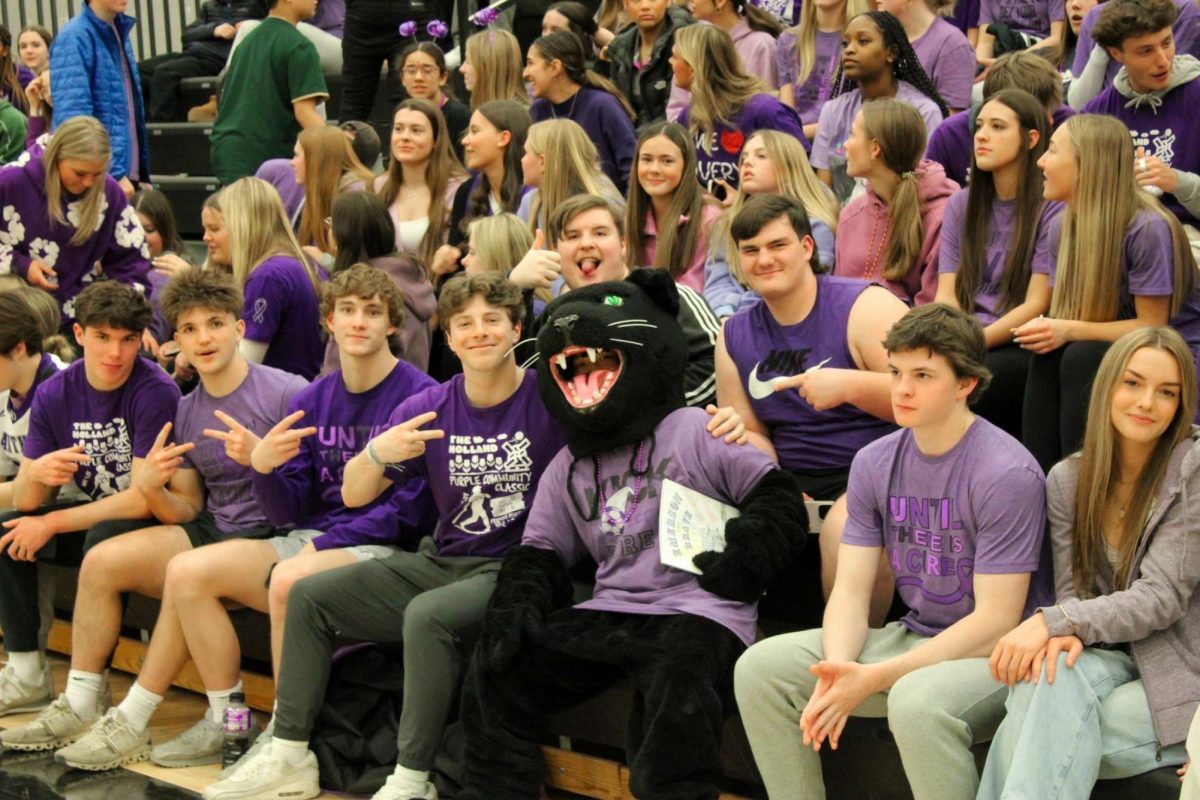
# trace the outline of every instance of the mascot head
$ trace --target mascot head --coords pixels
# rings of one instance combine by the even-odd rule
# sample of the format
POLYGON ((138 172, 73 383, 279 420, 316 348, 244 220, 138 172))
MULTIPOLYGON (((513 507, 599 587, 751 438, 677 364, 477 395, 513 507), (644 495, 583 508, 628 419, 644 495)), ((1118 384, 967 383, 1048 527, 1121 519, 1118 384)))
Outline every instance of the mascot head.
POLYGON ((626 280, 601 283, 577 288, 553 301, 545 310, 545 319, 537 338, 539 391, 549 411, 566 429, 571 452, 578 458, 635 443, 650 434, 665 416, 684 405, 683 377, 688 355, 687 340, 678 322, 679 299, 673 278, 663 269, 635 269, 626 280))

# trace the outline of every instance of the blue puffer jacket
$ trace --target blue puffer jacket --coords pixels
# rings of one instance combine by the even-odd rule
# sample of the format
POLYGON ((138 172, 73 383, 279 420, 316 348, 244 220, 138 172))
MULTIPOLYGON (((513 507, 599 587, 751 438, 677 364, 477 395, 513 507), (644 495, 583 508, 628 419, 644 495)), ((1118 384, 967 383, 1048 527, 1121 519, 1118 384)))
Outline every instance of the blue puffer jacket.
POLYGON ((111 138, 113 157, 110 172, 116 178, 127 177, 131 170, 132 145, 128 122, 128 112, 119 47, 123 48, 130 69, 136 116, 140 179, 148 181, 150 176, 148 142, 140 79, 129 35, 137 20, 119 13, 114 22, 122 40, 118 43, 111 26, 94 14, 85 2, 80 13, 65 24, 54 40, 50 52, 51 88, 55 125, 77 116, 94 116, 103 124, 111 138))

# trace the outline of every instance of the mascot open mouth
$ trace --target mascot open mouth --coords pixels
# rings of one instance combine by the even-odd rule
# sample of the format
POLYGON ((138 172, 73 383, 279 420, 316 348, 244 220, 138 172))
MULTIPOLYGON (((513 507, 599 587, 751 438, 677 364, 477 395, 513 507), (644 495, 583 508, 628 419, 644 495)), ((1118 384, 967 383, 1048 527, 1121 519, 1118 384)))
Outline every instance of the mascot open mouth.
POLYGON ((624 356, 621 351, 613 349, 571 345, 550 359, 551 374, 568 402, 577 410, 592 410, 603 401, 620 376, 624 362, 624 356))

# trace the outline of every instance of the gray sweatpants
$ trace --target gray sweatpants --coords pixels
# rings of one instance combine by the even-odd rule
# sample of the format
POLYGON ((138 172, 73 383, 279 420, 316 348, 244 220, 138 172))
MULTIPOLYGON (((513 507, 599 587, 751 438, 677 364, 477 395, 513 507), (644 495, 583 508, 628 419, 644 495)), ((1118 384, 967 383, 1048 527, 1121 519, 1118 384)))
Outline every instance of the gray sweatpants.
POLYGON ((473 633, 482 619, 500 567, 500 559, 473 557, 437 557, 432 538, 425 538, 416 553, 401 551, 385 558, 366 561, 307 577, 294 585, 289 598, 280 671, 277 681, 275 735, 284 740, 307 741, 325 695, 336 638, 382 642, 404 641, 404 697, 398 732, 399 765, 416 770, 431 769, 468 654, 459 643, 464 634, 473 633))

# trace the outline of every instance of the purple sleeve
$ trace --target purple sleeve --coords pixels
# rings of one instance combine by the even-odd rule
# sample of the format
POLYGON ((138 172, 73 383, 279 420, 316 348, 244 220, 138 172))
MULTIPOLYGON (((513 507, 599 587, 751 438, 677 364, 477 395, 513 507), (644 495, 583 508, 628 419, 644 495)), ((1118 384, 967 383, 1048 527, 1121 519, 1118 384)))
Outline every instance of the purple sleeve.
MULTIPOLYGON (((884 547, 884 519, 878 500, 877 484, 882 478, 873 472, 871 459, 865 458, 863 450, 853 460, 848 480, 846 496, 848 518, 846 522, 842 538, 843 543, 866 547, 884 547)), ((871 449, 870 454, 877 457, 886 453, 877 447, 871 449)))
POLYGON ((1036 274, 1044 274, 1052 278, 1056 267, 1059 238, 1057 232, 1063 207, 1061 203, 1053 202, 1047 202, 1044 206, 1038 225, 1031 262, 1031 273, 1036 274))
POLYGON ((1170 297, 1173 292, 1173 241, 1169 224, 1157 215, 1147 216, 1125 237, 1123 264, 1127 277, 1129 294, 1135 297, 1139 296, 1170 297))
MULTIPOLYGON (((282 526, 297 522, 306 516, 310 497, 314 496, 313 485, 314 471, 310 447, 302 445, 297 455, 270 473, 263 474, 251 469, 252 494, 273 525, 282 526)), ((294 399, 288 403, 288 414, 298 410, 301 406, 294 399)))
POLYGON ((763 79, 770 89, 775 90, 779 87, 778 74, 776 64, 778 45, 777 41, 768 34, 751 36, 754 45, 742 54, 744 65, 748 74, 757 76, 763 79))
MULTIPOLYGON (((941 164, 945 170, 948 177, 961 185, 966 185, 966 167, 969 162, 969 156, 964 160, 963 143, 959 134, 962 127, 960 116, 970 112, 964 111, 949 117, 929 136, 926 158, 941 164)), ((970 151, 969 140, 965 150, 970 151)))
POLYGON ((796 111, 768 95, 760 96, 771 99, 770 103, 762 103, 760 108, 750 121, 749 125, 743 127, 743 132, 747 140, 757 130, 769 129, 779 131, 793 136, 804 146, 806 150, 810 150, 812 146, 803 131, 802 123, 796 111))
POLYGON ((1050 0, 1048 7, 1048 18, 1051 23, 1058 21, 1065 21, 1065 0, 1050 0))
POLYGON ((23 447, 23 457, 27 459, 35 459, 61 448, 57 438, 53 417, 60 411, 61 403, 57 385, 53 386, 55 396, 51 397, 44 384, 34 396, 28 431, 23 447))
POLYGON ((992 6, 992 0, 980 0, 979 21, 981 27, 986 24, 996 21, 994 18, 992 6))
POLYGON ((819 116, 817 133, 811 147, 810 160, 811 166, 815 169, 830 169, 830 155, 835 146, 833 138, 837 135, 837 131, 833 130, 837 123, 836 115, 840 112, 841 103, 827 102, 821 109, 819 116))
POLYGON ((1016 466, 996 475, 988 485, 971 492, 971 511, 977 525, 974 571, 979 574, 1002 574, 1032 572, 1038 568, 1046 524, 1045 488, 1043 476, 1035 469, 1024 466, 1016 466))
POLYGON ((243 319, 246 323, 245 337, 251 341, 269 343, 273 340, 281 324, 287 305, 287 283, 272 263, 266 262, 255 269, 247 278, 244 290, 244 302, 243 319))
POLYGON ((1078 76, 1082 75, 1094 46, 1094 42, 1091 32, 1098 18, 1103 6, 1098 4, 1087 12, 1082 23, 1078 40, 1076 46, 1072 68, 1073 75, 1078 76))
POLYGON ((965 189, 950 198, 945 208, 941 228, 941 242, 938 260, 938 274, 957 273, 961 258, 961 238, 967 195, 965 189))
MULTIPOLYGON (((174 421, 180 397, 180 391, 171 379, 159 380, 148 376, 144 386, 132 397, 131 409, 133 417, 129 422, 133 429, 131 439, 134 458, 145 458, 153 446, 156 438, 166 424, 174 421)), ((161 368, 156 364, 146 361, 146 371, 161 372, 161 368)), ((161 377, 166 378, 164 372, 161 377)))
POLYGON ((677 86, 672 77, 671 87, 666 110, 666 121, 678 121, 680 115, 686 108, 690 106, 690 92, 677 86))
POLYGON ((616 188, 624 193, 631 171, 637 143, 637 134, 631 122, 618 101, 610 97, 612 111, 609 124, 605 128, 604 134, 609 148, 615 159, 617 168, 622 179, 622 183, 616 188))
POLYGON ((569 567, 584 555, 585 550, 568 510, 570 504, 562 502, 563 487, 567 478, 567 466, 570 461, 569 452, 564 449, 551 462, 541 476, 522 536, 522 544, 556 552, 569 567))
POLYGON ((775 57, 775 63, 778 83, 781 86, 795 83, 798 71, 795 34, 789 29, 780 35, 775 57))
POLYGON ((946 28, 947 37, 950 41, 940 54, 937 69, 938 76, 936 82, 938 91, 948 108, 960 110, 970 108, 972 88, 975 78, 975 52, 969 41, 959 32, 947 23, 946 28))
POLYGON ((363 545, 378 544, 404 546, 415 545, 422 536, 433 532, 437 520, 436 511, 428 485, 424 480, 411 480, 391 492, 386 502, 335 526, 311 540, 317 551, 363 545))

